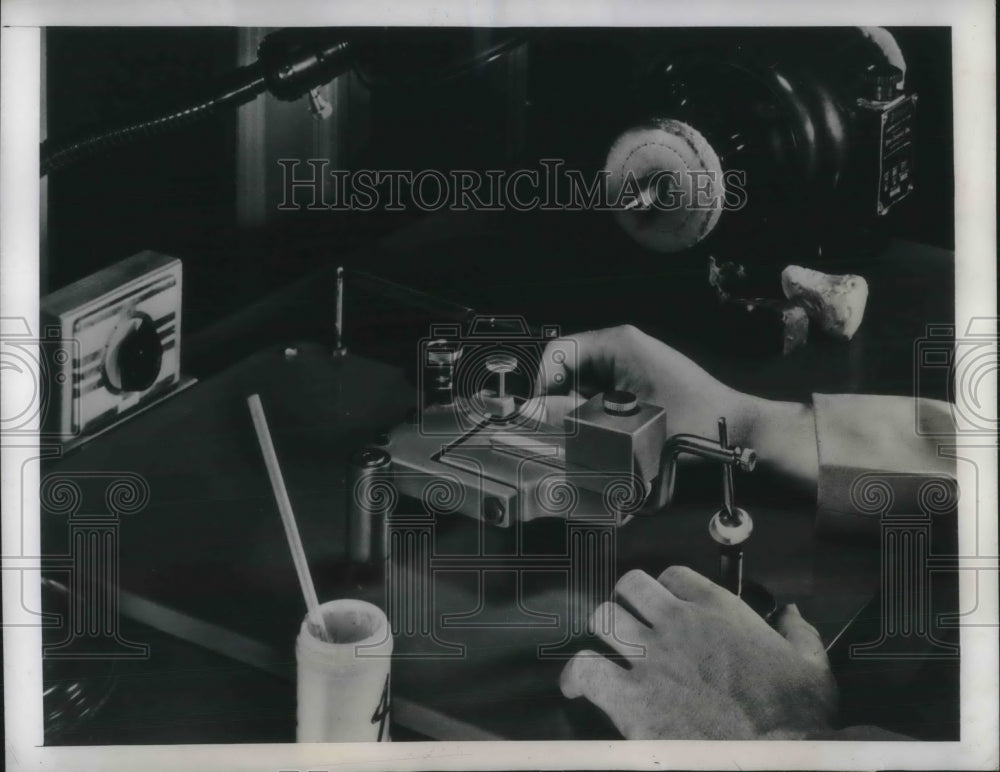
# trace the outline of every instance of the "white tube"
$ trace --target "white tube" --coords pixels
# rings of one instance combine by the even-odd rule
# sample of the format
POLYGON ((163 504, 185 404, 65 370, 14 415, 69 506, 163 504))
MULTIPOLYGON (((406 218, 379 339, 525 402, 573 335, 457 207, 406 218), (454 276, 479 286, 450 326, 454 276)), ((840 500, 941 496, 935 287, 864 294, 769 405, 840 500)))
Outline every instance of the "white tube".
POLYGON ((297 683, 297 742, 336 742, 389 741, 390 666, 393 643, 386 616, 381 609, 362 600, 341 599, 321 604, 320 609, 329 642, 319 640, 312 632, 308 616, 302 623, 296 643, 297 683))

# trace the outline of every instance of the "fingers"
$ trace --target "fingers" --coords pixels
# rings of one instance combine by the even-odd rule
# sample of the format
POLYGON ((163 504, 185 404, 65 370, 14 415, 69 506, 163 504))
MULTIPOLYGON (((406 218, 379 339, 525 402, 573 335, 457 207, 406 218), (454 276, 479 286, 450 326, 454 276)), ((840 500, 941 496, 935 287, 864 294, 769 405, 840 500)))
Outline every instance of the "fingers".
POLYGON ((805 659, 823 667, 828 667, 828 660, 824 645, 817 630, 802 617, 797 607, 793 604, 789 604, 780 611, 774 624, 776 630, 785 637, 795 650, 805 659))
POLYGON ((591 616, 588 625, 589 631, 623 656, 636 656, 644 653, 644 642, 648 637, 649 629, 625 609, 616 603, 606 602, 598 606, 591 616))
POLYGON ((607 714, 624 735, 624 717, 629 707, 637 702, 639 695, 638 686, 628 671, 591 650, 581 650, 566 665, 560 677, 560 688, 564 696, 569 699, 585 697, 607 714))
POLYGON ((725 590, 704 576, 685 566, 675 565, 667 568, 660 575, 657 581, 682 600, 697 603, 704 603, 719 599, 725 590))
POLYGON ((677 604, 678 600, 666 587, 655 580, 648 574, 643 571, 636 569, 628 572, 619 580, 615 587, 615 592, 621 600, 629 606, 643 620, 651 626, 660 621, 669 611, 671 604, 677 604))
POLYGON ((563 394, 575 390, 588 397, 600 392, 615 389, 615 355, 631 345, 632 339, 642 334, 634 327, 627 325, 618 327, 586 332, 553 340, 544 349, 538 377, 539 394, 563 394))

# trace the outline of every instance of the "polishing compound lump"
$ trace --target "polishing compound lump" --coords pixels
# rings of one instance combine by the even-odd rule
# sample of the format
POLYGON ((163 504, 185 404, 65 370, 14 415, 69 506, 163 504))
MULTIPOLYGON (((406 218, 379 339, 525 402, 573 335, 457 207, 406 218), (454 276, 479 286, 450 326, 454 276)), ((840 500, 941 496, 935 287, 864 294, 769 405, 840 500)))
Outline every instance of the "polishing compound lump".
POLYGON ((800 266, 790 265, 783 270, 781 277, 783 291, 788 300, 805 308, 811 318, 825 331, 835 336, 850 340, 862 322, 868 296, 868 284, 863 277, 855 275, 834 276, 800 266))

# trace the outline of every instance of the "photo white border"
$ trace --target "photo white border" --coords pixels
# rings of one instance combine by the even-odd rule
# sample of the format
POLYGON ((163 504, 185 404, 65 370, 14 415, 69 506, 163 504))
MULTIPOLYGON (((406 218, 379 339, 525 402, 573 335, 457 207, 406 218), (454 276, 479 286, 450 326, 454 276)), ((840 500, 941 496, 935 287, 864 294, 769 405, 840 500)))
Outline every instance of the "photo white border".
MULTIPOLYGON (((170 0, 2 0, 0 129, 0 316, 33 319, 37 332, 39 211, 38 144, 41 63, 39 26, 67 25, 366 26, 370 25, 529 26, 714 26, 939 25, 952 27, 956 230, 956 329, 960 335, 972 317, 996 317, 995 5, 987 0, 880 0, 811 2, 715 0, 664 2, 572 0, 545 3, 456 0, 373 2, 170 0)), ((743 769, 996 769, 998 765, 998 640, 996 627, 961 628, 961 742, 580 742, 416 743, 317 745, 275 744, 258 745, 42 747, 41 638, 39 627, 3 627, 7 769, 262 770, 436 770, 557 768, 712 769, 733 767, 743 769)), ((4 446, 2 456, 3 559, 6 567, 16 558, 39 554, 37 463, 29 463, 22 492, 22 466, 31 451, 4 446), (23 503, 26 526, 7 513, 20 511, 23 503)), ((995 472, 986 472, 979 489, 978 555, 997 556, 997 483, 995 472)), ((38 609, 40 589, 31 582, 9 581, 15 572, 4 572, 4 622, 18 614, 22 602, 38 609)), ((997 572, 962 577, 961 598, 997 608, 997 572)), ((20 399, 18 381, 2 380, 3 398, 20 399)), ((960 554, 974 554, 967 528, 960 531, 960 554)), ((977 503, 962 496, 960 515, 977 503)), ((974 489, 974 480, 959 478, 964 491, 974 489)))

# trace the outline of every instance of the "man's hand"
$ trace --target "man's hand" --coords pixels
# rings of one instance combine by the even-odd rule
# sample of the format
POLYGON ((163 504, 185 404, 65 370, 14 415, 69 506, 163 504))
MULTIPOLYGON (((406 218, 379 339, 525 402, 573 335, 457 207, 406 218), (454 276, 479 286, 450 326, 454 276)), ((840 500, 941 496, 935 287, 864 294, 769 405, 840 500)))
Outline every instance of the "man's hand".
POLYGON ((785 607, 777 621, 777 632, 737 597, 688 568, 676 566, 668 568, 657 580, 639 570, 629 572, 616 584, 616 594, 635 614, 615 602, 602 604, 590 619, 591 632, 628 658, 629 670, 592 651, 580 651, 564 668, 559 685, 567 698, 586 697, 606 713, 626 739, 794 739, 830 729, 836 711, 837 689, 817 630, 803 620, 794 606, 785 607), (644 654, 636 654, 636 643, 644 647, 644 654))
POLYGON ((563 414, 594 394, 618 389, 631 392, 643 401, 662 406, 667 412, 669 434, 689 433, 711 438, 717 437, 717 421, 720 416, 727 419, 730 444, 755 448, 762 464, 808 485, 815 485, 818 467, 815 427, 810 407, 799 403, 775 402, 739 392, 723 384, 683 354, 630 325, 566 336, 550 342, 545 350, 538 378, 540 395, 545 395, 545 409, 548 423, 558 424, 563 414))
POLYGON ((542 393, 549 395, 566 395, 581 401, 598 393, 617 389, 631 392, 643 401, 672 408, 670 433, 692 433, 712 437, 717 433, 716 422, 720 415, 731 414, 730 424, 749 416, 734 415, 746 411, 743 395, 725 386, 684 355, 629 324, 565 337, 550 342, 542 359, 543 365, 539 378, 542 393))

